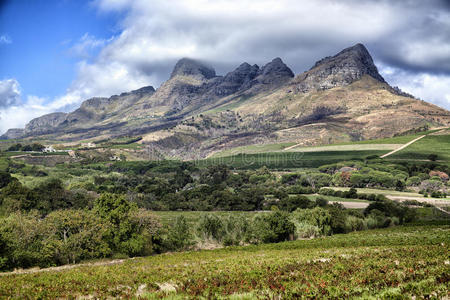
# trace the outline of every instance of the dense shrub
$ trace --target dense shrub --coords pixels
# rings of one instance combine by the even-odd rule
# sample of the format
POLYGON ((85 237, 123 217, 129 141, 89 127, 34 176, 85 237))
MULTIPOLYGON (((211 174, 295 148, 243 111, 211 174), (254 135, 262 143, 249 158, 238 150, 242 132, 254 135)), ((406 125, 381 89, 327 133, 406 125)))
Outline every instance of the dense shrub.
POLYGON ((327 209, 316 207, 312 209, 298 209, 292 213, 291 218, 292 222, 294 222, 296 229, 296 234, 301 237, 307 237, 306 234, 305 229, 312 232, 314 231, 318 231, 320 235, 329 235, 332 233, 331 224, 331 214, 327 209), (313 230, 312 230, 311 226, 318 228, 313 230), (307 227, 305 224, 311 225, 307 227))
POLYGON ((253 240, 257 242, 266 243, 274 243, 288 240, 292 238, 295 230, 294 224, 290 221, 290 217, 289 213, 280 211, 258 215, 254 218, 253 223, 253 240))
POLYGON ((90 211, 76 210, 54 211, 42 220, 38 214, 32 213, 13 213, 6 218, 0 219, 0 247, 3 240, 4 246, 0 251, 1 269, 10 269, 18 266, 23 267, 29 267, 37 265, 43 267, 68 263, 75 263, 84 259, 88 259, 105 257, 111 254, 111 250, 105 238, 109 230, 109 224, 104 222, 90 211))
POLYGON ((151 247, 152 236, 156 233, 159 224, 154 216, 146 210, 138 210, 136 204, 126 200, 124 196, 106 193, 100 196, 95 202, 94 208, 94 212, 100 216, 105 221, 111 224, 111 229, 109 233, 108 241, 111 248, 114 252, 125 254, 131 256, 149 254, 153 251, 151 247))
POLYGON ((178 216, 173 224, 168 228, 167 233, 163 241, 164 250, 183 250, 187 249, 194 244, 194 238, 191 232, 189 224, 184 216, 178 216))
POLYGON ((287 197, 283 198, 279 203, 279 209, 291 212, 297 209, 298 208, 302 209, 311 208, 314 206, 314 202, 308 199, 307 197, 303 196, 295 195, 297 196, 287 197))

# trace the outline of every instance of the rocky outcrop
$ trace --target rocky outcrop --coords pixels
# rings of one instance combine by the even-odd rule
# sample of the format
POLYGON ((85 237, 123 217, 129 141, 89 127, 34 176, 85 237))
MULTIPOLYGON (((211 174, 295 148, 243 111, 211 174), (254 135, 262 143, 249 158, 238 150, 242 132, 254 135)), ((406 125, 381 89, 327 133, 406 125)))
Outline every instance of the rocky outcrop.
POLYGON ((56 112, 54 113, 50 113, 34 119, 29 122, 25 127, 25 134, 29 135, 32 134, 44 134, 52 131, 67 119, 67 114, 62 112, 56 112))
POLYGON ((330 89, 335 87, 348 85, 355 81, 360 79, 364 75, 368 75, 385 84, 384 78, 379 74, 377 69, 373 62, 372 58, 363 44, 357 44, 343 50, 334 56, 325 58, 318 61, 315 64, 310 70, 297 76, 294 81, 295 89, 300 92, 308 92, 314 90, 321 90, 330 89))
POLYGON ((279 58, 275 58, 269 63, 264 66, 260 71, 256 79, 257 82, 263 84, 277 85, 285 83, 293 78, 294 74, 290 68, 279 58))
POLYGON ((219 81, 214 85, 214 94, 218 96, 226 96, 235 93, 240 90, 244 88, 250 88, 253 80, 259 75, 260 69, 258 65, 251 65, 245 62, 233 71, 228 73, 219 81))
POLYGON ((152 95, 155 91, 155 90, 153 86, 146 86, 130 92, 125 92, 120 94, 119 96, 122 97, 130 95, 135 95, 139 96, 146 95, 152 95))
POLYGON ((267 88, 275 88, 285 83, 294 77, 294 73, 284 64, 280 58, 276 58, 261 68, 257 65, 251 65, 247 63, 243 63, 233 71, 228 73, 224 76, 216 76, 215 70, 207 66, 201 62, 190 59, 182 58, 175 66, 170 79, 163 84, 156 92, 149 103, 149 106, 163 105, 172 107, 171 114, 183 111, 187 108, 197 108, 202 105, 210 103, 220 98, 228 96, 237 93, 244 93, 250 89, 254 93, 262 87, 267 88))
POLYGON ((8 130, 7 131, 7 132, 0 136, 0 139, 15 139, 20 138, 24 135, 25 131, 24 129, 20 128, 12 128, 8 130))

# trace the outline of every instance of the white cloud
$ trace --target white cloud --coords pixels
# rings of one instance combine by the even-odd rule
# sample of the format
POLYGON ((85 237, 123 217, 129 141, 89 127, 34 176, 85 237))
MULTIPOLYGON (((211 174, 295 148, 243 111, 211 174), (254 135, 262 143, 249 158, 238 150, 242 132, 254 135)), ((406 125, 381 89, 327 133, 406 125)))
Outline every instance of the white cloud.
POLYGON ((12 43, 12 39, 8 36, 10 35, 5 34, 3 35, 1 35, 0 38, 0 44, 10 44, 12 43))
POLYGON ((23 128, 26 123, 31 119, 50 112, 52 111, 52 107, 45 105, 46 99, 41 98, 34 96, 28 96, 25 102, 21 96, 20 86, 16 79, 7 79, 0 81, 0 132, 4 132, 10 128, 23 128))
POLYGON ((18 82, 14 79, 6 79, 4 80, 0 80, 0 108, 18 104, 20 103, 21 95, 20 87, 18 82))
POLYGON ((400 87, 404 91, 424 100, 428 101, 450 110, 450 75, 439 75, 427 73, 413 73, 397 68, 380 64, 380 72, 391 85, 400 87))
POLYGON ((296 0, 224 1, 193 0, 189 1, 175 0, 171 1, 159 0, 152 1, 151 5, 145 0, 100 0, 93 2, 100 11, 124 10, 125 16, 120 24, 122 32, 109 41, 99 40, 89 35, 83 36, 75 48, 80 54, 93 47, 103 47, 96 58, 92 60, 85 58, 77 66, 77 77, 69 88, 67 94, 56 101, 59 106, 65 103, 70 105, 93 96, 107 96, 149 85, 157 86, 168 77, 176 61, 183 57, 198 58, 209 62, 218 68, 218 74, 230 71, 244 61, 261 64, 266 63, 275 57, 281 56, 294 70, 299 72, 311 66, 315 60, 363 40, 372 41, 383 35, 396 19, 386 4, 364 3, 355 2, 350 6, 331 0, 305 2, 300 5, 296 0), (320 21, 316 15, 321 15, 320 21))
MULTIPOLYGON (((114 37, 112 37, 108 39, 98 39, 94 36, 89 34, 90 33, 85 33, 71 48, 71 53, 75 54, 74 55, 83 59, 87 59, 91 57, 93 51, 103 47, 114 39, 114 37)), ((63 43, 68 43, 71 41, 63 41, 63 43)))

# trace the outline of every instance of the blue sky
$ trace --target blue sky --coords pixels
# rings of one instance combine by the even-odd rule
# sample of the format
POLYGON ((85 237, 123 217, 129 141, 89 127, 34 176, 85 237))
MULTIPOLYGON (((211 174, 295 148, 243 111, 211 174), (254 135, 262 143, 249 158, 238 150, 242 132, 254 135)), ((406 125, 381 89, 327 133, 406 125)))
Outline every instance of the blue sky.
POLYGON ((4 1, 0 9, 0 34, 8 37, 12 43, 5 43, 0 45, 0 79, 15 78, 20 84, 23 94, 30 94, 51 99, 59 95, 63 94, 75 76, 75 65, 80 58, 70 49, 83 35, 87 33, 98 38, 109 38, 117 33, 117 21, 121 15, 112 13, 99 13, 88 1, 74 0, 15 0, 13 1, 4 1))
POLYGON ((150 85, 156 88, 169 77, 171 70, 178 59, 185 57, 204 60, 216 68, 217 74, 223 74, 234 69, 243 62, 262 65, 279 56, 297 74, 309 69, 316 61, 357 43, 363 43, 368 49, 381 73, 390 84, 429 102, 450 109, 450 5, 447 0, 407 1, 372 0, 238 0, 44 0, 0 0, 0 133, 14 127, 23 127, 31 119, 54 111, 69 111, 78 107, 82 101, 95 96, 108 96, 150 85))

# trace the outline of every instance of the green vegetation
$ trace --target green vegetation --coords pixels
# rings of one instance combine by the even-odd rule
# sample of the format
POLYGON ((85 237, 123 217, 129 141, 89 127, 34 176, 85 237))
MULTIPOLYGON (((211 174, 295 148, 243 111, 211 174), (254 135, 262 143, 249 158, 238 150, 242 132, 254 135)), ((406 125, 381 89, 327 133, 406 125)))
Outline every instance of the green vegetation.
POLYGON ((201 167, 210 165, 225 164, 234 168, 241 169, 256 169, 265 166, 271 169, 282 169, 305 168, 316 168, 322 165, 330 163, 335 163, 340 161, 353 160, 363 160, 370 156, 378 156, 386 153, 389 151, 371 150, 364 151, 351 151, 347 152, 343 151, 301 152, 273 152, 254 154, 239 154, 232 156, 212 158, 195 162, 201 167))
POLYGON ((19 151, 32 152, 30 151, 39 152, 41 151, 46 147, 41 144, 36 143, 30 144, 25 144, 23 145, 19 143, 12 145, 6 150, 12 152, 19 151))
POLYGON ((252 154, 257 153, 270 152, 279 151, 291 146, 295 145, 295 143, 280 143, 278 144, 270 144, 252 145, 232 148, 216 153, 210 157, 212 158, 223 157, 229 156, 236 155, 240 153, 252 154))
MULTIPOLYGON (((16 268, 49 267, 94 260, 156 255, 145 259, 135 259, 118 264, 93 267, 89 272, 82 267, 60 273, 60 279, 55 280, 53 272, 20 275, 7 274, 0 278, 0 294, 20 298, 24 294, 47 298, 71 296, 116 297, 147 297, 216 298, 223 297, 298 298, 301 294, 309 297, 346 298, 355 296, 394 297, 398 294, 425 296, 444 293, 448 279, 444 276, 446 265, 436 263, 447 249, 446 238, 437 228, 448 234, 449 214, 419 198, 442 197, 448 195, 450 165, 442 162, 439 150, 435 161, 388 160, 378 158, 384 151, 271 152, 260 154, 244 154, 187 162, 171 160, 153 161, 110 161, 111 149, 80 151, 78 161, 54 166, 32 165, 13 157, 17 152, 3 152, 0 158, 0 269, 6 271, 16 268), (362 201, 364 209, 347 209, 337 202, 362 201), (389 200, 386 195, 414 197, 402 203, 389 200), (424 262, 424 272, 416 272, 418 262, 424 262), (191 252, 200 249, 223 248, 210 252, 191 252), (408 227, 414 223, 440 226, 408 227), (195 268, 185 268, 184 261, 195 264, 195 268), (368 231, 376 228, 390 228, 385 231, 368 231), (189 251, 185 253, 165 254, 165 252, 189 251), (411 254, 415 259, 404 257, 405 252, 411 254), (349 274, 358 269, 358 277, 349 274), (363 278, 354 283, 348 283, 355 278, 363 278), (105 277, 108 272, 113 272, 112 277, 105 277), (51 282, 55 288, 46 288, 51 282)), ((99 145, 111 148, 137 145, 134 137, 113 141, 98 141, 99 145)), ((267 150, 276 151, 280 145, 266 145, 267 150)))
POLYGON ((337 299, 358 297, 369 298, 408 298, 415 296, 422 298, 444 298, 448 292, 448 248, 450 233, 450 226, 408 226, 377 230, 373 230, 310 240, 242 247, 232 247, 210 251, 190 252, 153 256, 109 264, 80 266, 70 269, 27 274, 10 274, 0 277, 0 294, 5 297, 20 298, 48 298, 93 297, 97 298, 118 297, 128 298, 139 297, 151 298, 168 297, 172 299, 224 298, 239 299, 270 298, 296 299, 300 297, 337 299))
POLYGON ((431 155, 436 155, 437 157, 433 160, 439 160, 450 161, 450 135, 428 135, 404 149, 396 153, 388 158, 392 160, 398 159, 419 160, 429 160, 431 155))

